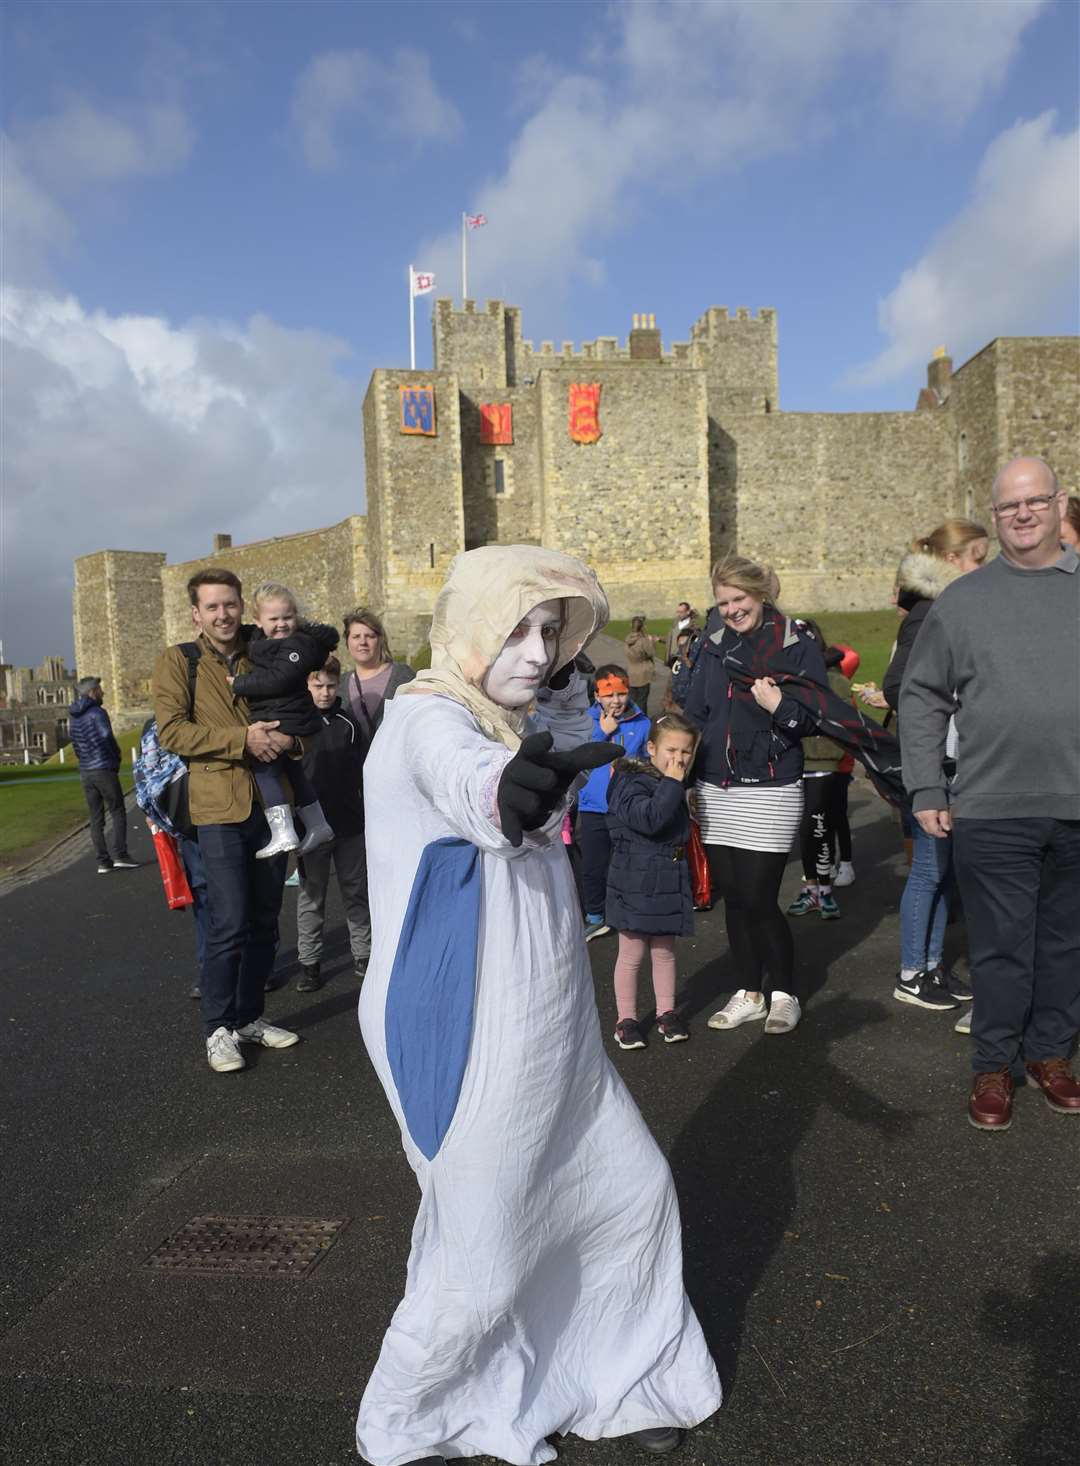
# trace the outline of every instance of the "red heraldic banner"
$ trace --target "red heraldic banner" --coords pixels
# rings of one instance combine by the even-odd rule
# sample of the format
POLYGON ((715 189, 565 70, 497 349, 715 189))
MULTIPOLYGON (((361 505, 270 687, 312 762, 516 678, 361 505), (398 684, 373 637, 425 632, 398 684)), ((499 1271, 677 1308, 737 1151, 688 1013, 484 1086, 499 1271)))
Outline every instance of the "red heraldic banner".
POLYGON ((580 443, 595 443, 602 435, 599 419, 599 406, 601 387, 600 383, 586 384, 575 383, 569 386, 569 433, 571 440, 580 443))
POLYGON ((497 445, 513 445, 512 414, 512 403, 481 403, 480 408, 480 440, 482 444, 497 445))

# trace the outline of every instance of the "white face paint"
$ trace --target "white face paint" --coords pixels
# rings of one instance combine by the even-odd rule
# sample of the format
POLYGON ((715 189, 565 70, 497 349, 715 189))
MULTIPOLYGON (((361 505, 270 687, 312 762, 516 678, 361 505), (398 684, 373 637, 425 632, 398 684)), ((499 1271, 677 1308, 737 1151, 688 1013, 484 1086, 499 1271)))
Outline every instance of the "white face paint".
POLYGON ((494 702, 505 708, 520 708, 531 702, 548 673, 555 655, 561 623, 561 604, 557 599, 540 604, 527 614, 510 635, 483 680, 483 691, 494 702))

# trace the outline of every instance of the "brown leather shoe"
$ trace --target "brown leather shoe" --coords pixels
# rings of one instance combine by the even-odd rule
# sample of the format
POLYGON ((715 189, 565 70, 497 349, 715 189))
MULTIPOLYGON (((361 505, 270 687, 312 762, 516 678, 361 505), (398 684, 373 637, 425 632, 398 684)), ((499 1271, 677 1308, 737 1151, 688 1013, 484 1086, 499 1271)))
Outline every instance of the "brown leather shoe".
POLYGON ((976 1074, 969 1099, 968 1112, 970 1124, 982 1130, 1006 1130, 1011 1126, 1014 1083, 1009 1068, 1005 1067, 1000 1070, 976 1074))
POLYGON ((1040 1087, 1050 1108, 1059 1114, 1080 1114, 1080 1082, 1073 1076, 1068 1059, 1058 1057, 1044 1061, 1025 1062, 1025 1067, 1030 1081, 1040 1087))

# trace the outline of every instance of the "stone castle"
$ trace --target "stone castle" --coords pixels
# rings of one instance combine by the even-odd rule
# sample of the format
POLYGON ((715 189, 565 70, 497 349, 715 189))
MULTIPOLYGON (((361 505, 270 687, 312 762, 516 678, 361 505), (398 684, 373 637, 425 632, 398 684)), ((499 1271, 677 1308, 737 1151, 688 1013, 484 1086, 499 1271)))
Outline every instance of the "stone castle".
POLYGON ((806 611, 874 608, 887 604, 897 561, 916 533, 927 532, 950 513, 985 518, 995 470, 1020 451, 1047 457, 1072 493, 1080 479, 1080 344, 1075 337, 997 338, 955 371, 943 349, 935 355, 914 411, 788 414, 779 407, 776 312, 711 307, 693 327, 689 341, 665 347, 653 316, 635 316, 627 342, 605 336, 579 347, 524 341, 517 307, 435 302, 433 370, 375 370, 362 405, 368 511, 330 527, 239 546, 220 534, 204 560, 169 565, 163 553, 104 550, 75 561, 74 622, 77 667, 101 675, 113 713, 135 717, 148 706, 149 677, 159 648, 191 634, 184 582, 203 564, 226 564, 251 588, 271 577, 292 585, 309 613, 332 622, 360 601, 383 612, 396 654, 410 654, 425 641, 434 597, 458 551, 489 543, 533 542, 561 549, 591 563, 610 597, 613 615, 668 615, 677 599, 708 603, 710 563, 731 549, 771 564, 780 576, 785 604, 806 611))

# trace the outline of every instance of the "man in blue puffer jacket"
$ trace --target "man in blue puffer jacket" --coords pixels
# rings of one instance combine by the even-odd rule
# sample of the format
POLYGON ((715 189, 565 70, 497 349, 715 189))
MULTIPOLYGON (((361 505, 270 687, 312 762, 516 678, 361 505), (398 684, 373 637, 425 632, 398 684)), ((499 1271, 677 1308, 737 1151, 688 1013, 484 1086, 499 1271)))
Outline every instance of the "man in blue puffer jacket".
POLYGON ((118 773, 122 754, 112 731, 111 720, 102 705, 104 696, 101 681, 96 677, 83 677, 77 683, 77 695, 69 710, 69 734, 78 760, 83 791, 89 809, 91 837, 95 848, 98 874, 137 867, 127 851, 125 804, 118 773), (111 856, 105 838, 105 810, 111 814, 111 856))
MULTIPOLYGON (((589 941, 611 931, 604 919, 608 867, 612 853, 607 820, 607 794, 611 773, 609 764, 592 771, 579 796, 579 835, 582 857, 582 877, 586 915, 585 940, 589 941)), ((647 743, 650 724, 648 717, 629 700, 629 679, 626 669, 616 664, 607 664, 596 669, 597 702, 589 709, 593 724, 592 741, 609 741, 620 746, 628 757, 639 756, 647 743)))

